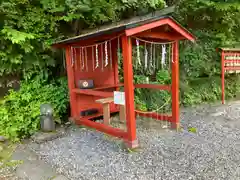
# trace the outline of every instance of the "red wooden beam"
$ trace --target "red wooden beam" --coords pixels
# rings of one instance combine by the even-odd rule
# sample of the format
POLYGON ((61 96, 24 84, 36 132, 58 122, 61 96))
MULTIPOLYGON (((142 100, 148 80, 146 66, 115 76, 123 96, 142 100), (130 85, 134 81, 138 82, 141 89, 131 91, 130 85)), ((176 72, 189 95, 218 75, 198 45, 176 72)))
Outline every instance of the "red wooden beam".
POLYGON ((57 48, 63 48, 69 45, 74 46, 84 46, 93 45, 97 43, 102 42, 106 40, 108 40, 112 38, 120 35, 124 33, 125 32, 119 32, 115 33, 107 34, 100 36, 82 39, 75 42, 68 43, 66 42, 67 43, 62 43, 58 44, 56 43, 52 45, 52 47, 57 48))
POLYGON ((134 87, 137 88, 142 88, 157 89, 162 90, 171 91, 171 86, 170 85, 166 85, 152 84, 134 84, 134 87))
POLYGON ((68 86, 70 98, 70 105, 71 113, 71 117, 76 117, 78 113, 77 112, 77 97, 75 93, 73 93, 73 89, 75 88, 74 75, 74 67, 72 66, 71 47, 69 46, 67 46, 66 51, 66 60, 67 72, 68 82, 68 86))
POLYGON ((240 60, 224 60, 224 63, 240 63, 240 60))
POLYGON ((232 71, 240 70, 240 66, 225 66, 224 69, 229 71, 233 70, 232 71))
POLYGON ((123 85, 121 82, 120 84, 108 85, 103 86, 95 88, 92 90, 96 90, 109 89, 119 87, 123 86, 123 85))
POLYGON ((151 29, 167 24, 168 20, 169 19, 163 19, 150 23, 146 24, 133 28, 126 30, 125 32, 127 36, 131 36, 138 33, 151 29))
POLYGON ((222 104, 224 104, 225 94, 224 90, 225 92, 225 83, 224 85, 225 81, 224 83, 225 79, 224 81, 225 77, 225 71, 224 56, 225 55, 223 50, 221 53, 221 79, 222 85, 221 83, 222 93, 222 104))
POLYGON ((240 52, 224 52, 224 56, 233 56, 237 55, 240 56, 240 52))
POLYGON ((157 21, 146 24, 133 28, 126 30, 125 32, 127 36, 131 36, 135 34, 143 32, 148 30, 151 29, 162 26, 166 24, 168 25, 175 30, 175 31, 186 39, 190 40, 191 41, 195 41, 195 37, 190 33, 173 20, 170 18, 166 18, 158 20, 157 21))
POLYGON ((92 96, 107 97, 113 97, 113 92, 109 92, 99 91, 87 89, 86 90, 78 89, 73 89, 72 92, 79 94, 92 95, 92 96))
POLYGON ((177 32, 181 35, 186 39, 191 40, 189 41, 195 42, 195 37, 190 33, 173 20, 171 19, 169 19, 169 21, 168 25, 171 27, 177 32))
POLYGON ((151 38, 155 39, 159 39, 174 40, 178 40, 182 39, 182 37, 177 35, 172 34, 164 32, 144 32, 137 34, 138 37, 151 38))
POLYGON ((128 140, 127 145, 132 148, 137 147, 138 145, 138 143, 136 135, 136 123, 134 107, 134 94, 133 75, 132 56, 132 45, 130 37, 124 36, 122 36, 122 40, 123 58, 124 80, 125 99, 126 115, 126 122, 127 126, 128 140))
POLYGON ((172 128, 178 129, 180 125, 179 122, 179 87, 179 49, 178 43, 176 40, 173 45, 173 53, 172 70, 172 128))
POLYGON ((76 124, 81 125, 85 125, 85 126, 93 128, 101 132, 103 132, 110 135, 117 137, 122 138, 126 140, 128 138, 127 133, 123 131, 124 130, 118 128, 114 128, 110 126, 103 124, 99 123, 89 120, 86 118, 80 118, 76 119, 76 124))
POLYGON ((136 110, 136 112, 135 110, 136 114, 140 115, 140 116, 152 118, 159 120, 167 121, 171 122, 172 118, 172 117, 168 115, 160 114, 153 112, 145 112, 136 110))

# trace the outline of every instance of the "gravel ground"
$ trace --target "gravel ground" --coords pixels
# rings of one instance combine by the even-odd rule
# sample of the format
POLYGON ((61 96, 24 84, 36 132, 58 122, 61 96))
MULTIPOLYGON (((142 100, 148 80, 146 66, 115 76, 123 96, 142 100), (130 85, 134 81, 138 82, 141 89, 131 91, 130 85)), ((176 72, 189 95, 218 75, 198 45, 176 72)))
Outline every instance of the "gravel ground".
POLYGON ((32 144, 29 146, 43 159, 56 168, 58 172, 63 174, 71 180, 126 180, 130 179, 145 180, 159 179, 168 180, 186 180, 190 179, 195 180, 240 180, 240 102, 234 102, 230 105, 218 106, 205 106, 183 110, 181 114, 181 122, 184 129, 182 132, 178 132, 163 128, 161 124, 152 120, 142 119, 138 119, 138 136, 141 146, 140 152, 127 152, 121 147, 120 142, 93 130, 82 128, 72 127, 66 136, 40 145, 32 144), (186 130, 189 126, 197 129, 197 133, 191 133, 186 130))
POLYGON ((11 167, 7 167, 5 168, 0 168, 0 180, 20 180, 15 174, 15 168, 11 167))
POLYGON ((15 161, 7 160, 6 158, 4 159, 5 161, 2 160, 2 157, 10 157, 14 149, 10 146, 5 144, 4 145, 0 143, 0 180, 21 180, 15 175, 15 171, 17 167, 18 163, 15 161))

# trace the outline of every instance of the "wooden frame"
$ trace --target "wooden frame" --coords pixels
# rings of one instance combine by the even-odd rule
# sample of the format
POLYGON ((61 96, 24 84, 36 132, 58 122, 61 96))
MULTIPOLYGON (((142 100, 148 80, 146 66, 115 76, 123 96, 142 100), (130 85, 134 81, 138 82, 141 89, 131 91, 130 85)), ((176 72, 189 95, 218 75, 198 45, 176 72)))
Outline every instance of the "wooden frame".
MULTIPOLYGON (((88 46, 97 41, 111 37, 112 39, 112 35, 103 35, 107 38, 100 36, 93 39, 89 38, 89 40, 85 39, 80 42, 68 43, 68 41, 65 41, 65 46, 62 42, 60 45, 54 44, 55 47, 65 47, 66 53, 66 58, 68 81, 68 85, 70 96, 71 115, 76 124, 80 124, 94 128, 99 131, 121 138, 125 141, 128 147, 133 148, 138 147, 138 140, 136 134, 136 114, 147 117, 152 117, 158 120, 163 120, 170 121, 173 128, 178 129, 180 124, 179 119, 179 63, 178 40, 187 39, 194 42, 195 37, 187 31, 171 18, 167 17, 161 18, 150 22, 142 23, 130 28, 122 28, 122 30, 115 34, 121 34, 118 39, 113 40, 111 52, 112 54, 112 67, 107 69, 106 71, 101 71, 97 69, 93 69, 86 72, 82 72, 72 64, 72 60, 71 47, 78 45, 83 45, 88 46), (132 43, 131 39, 134 36, 148 38, 155 38, 166 41, 174 41, 172 49, 173 54, 171 68, 172 66, 172 84, 168 85, 150 84, 133 84, 132 43), (172 115, 162 115, 155 113, 148 113, 136 111, 134 108, 134 88, 144 88, 164 90, 170 92, 172 97, 172 115), (108 119, 105 119, 105 124, 95 122, 90 119, 101 116, 106 113, 119 111, 119 107, 110 102, 107 105, 106 112, 103 112, 101 104, 96 103, 97 99, 113 97, 113 91, 118 90, 120 86, 124 86, 125 96, 125 107, 120 108, 125 108, 126 118, 126 130, 110 127, 108 119), (122 49, 123 57, 124 80, 124 84, 119 84, 117 47, 119 40, 122 49), (80 78, 85 79, 94 79, 94 84, 97 86, 92 89, 76 89, 76 83, 80 78), (83 117, 79 116, 79 111, 87 109, 88 108, 95 108, 100 109, 98 113, 94 115, 83 117), (151 31, 151 29, 160 27, 161 26, 167 26, 171 27, 171 32, 161 32, 161 28, 157 31, 151 31)), ((94 58, 93 54, 87 60, 89 64, 94 58)), ((104 56, 102 54, 98 56, 104 56)), ((106 117, 109 118, 108 114, 106 117)))

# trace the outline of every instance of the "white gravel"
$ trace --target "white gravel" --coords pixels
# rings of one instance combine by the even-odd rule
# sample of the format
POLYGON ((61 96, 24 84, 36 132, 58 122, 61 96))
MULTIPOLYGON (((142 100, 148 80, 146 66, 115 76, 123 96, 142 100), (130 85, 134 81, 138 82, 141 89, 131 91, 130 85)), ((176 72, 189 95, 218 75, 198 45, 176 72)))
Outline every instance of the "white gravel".
POLYGON ((142 119, 138 121, 138 135, 141 146, 140 152, 129 153, 123 150, 118 141, 105 136, 101 133, 92 130, 80 128, 71 128, 66 136, 40 145, 32 144, 30 145, 42 158, 56 168, 58 172, 63 174, 71 180, 131 180, 150 180, 154 179, 159 180, 209 180, 240 180, 240 174, 240 102, 235 102, 230 105, 218 106, 205 106, 182 111, 181 118, 181 122, 185 130, 179 133, 167 129, 163 129, 158 126, 159 122, 156 122, 142 119), (197 129, 197 134, 190 133, 186 130, 189 126, 197 129))

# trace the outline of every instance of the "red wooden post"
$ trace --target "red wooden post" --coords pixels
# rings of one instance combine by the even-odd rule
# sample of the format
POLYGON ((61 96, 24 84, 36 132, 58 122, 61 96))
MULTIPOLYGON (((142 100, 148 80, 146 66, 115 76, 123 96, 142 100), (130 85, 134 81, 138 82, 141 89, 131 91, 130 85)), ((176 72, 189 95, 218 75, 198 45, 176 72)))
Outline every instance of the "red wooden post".
POLYGON ((224 56, 224 52, 222 49, 221 56, 221 78, 222 82, 221 80, 222 84, 221 86, 222 90, 222 104, 226 103, 225 102, 225 81, 224 83, 225 79, 225 71, 224 56))
POLYGON ((77 107, 77 94, 73 91, 75 87, 74 74, 74 67, 72 65, 71 48, 72 47, 68 46, 66 48, 66 58, 67 72, 68 80, 68 84, 70 99, 71 116, 72 118, 76 118, 78 116, 77 107))
POLYGON ((173 51, 172 68, 172 125, 171 123, 172 128, 177 129, 180 127, 179 116, 179 52, 178 47, 179 49, 178 42, 177 40, 173 45, 173 51))
POLYGON ((126 142, 129 147, 132 148, 138 147, 138 141, 136 135, 136 123, 134 107, 134 93, 133 76, 132 57, 132 45, 130 37, 127 37, 125 34, 123 37, 122 35, 122 40, 123 58, 124 78, 125 101, 126 111, 127 128, 128 138, 128 142, 126 142))

